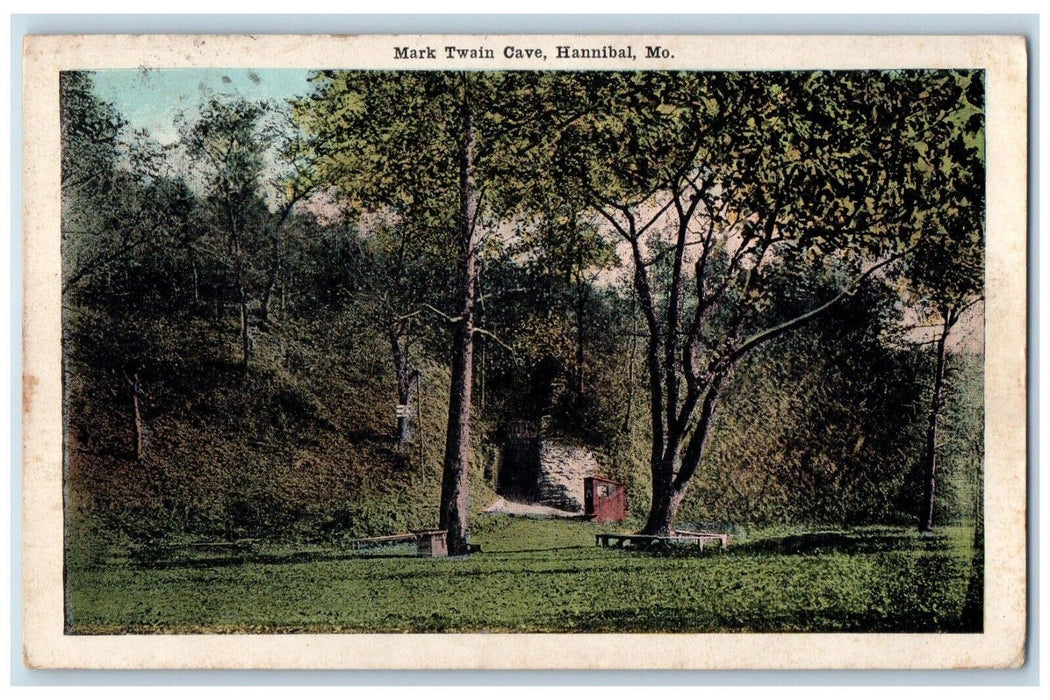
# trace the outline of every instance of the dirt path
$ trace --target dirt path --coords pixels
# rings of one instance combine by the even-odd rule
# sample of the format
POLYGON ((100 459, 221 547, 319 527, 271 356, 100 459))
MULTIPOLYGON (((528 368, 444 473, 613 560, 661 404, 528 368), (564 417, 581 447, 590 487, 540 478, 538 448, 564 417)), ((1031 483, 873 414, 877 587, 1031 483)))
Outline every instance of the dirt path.
POLYGON ((483 511, 488 513, 545 518, 553 517, 568 518, 578 518, 579 513, 537 504, 528 504, 512 501, 499 497, 483 511))

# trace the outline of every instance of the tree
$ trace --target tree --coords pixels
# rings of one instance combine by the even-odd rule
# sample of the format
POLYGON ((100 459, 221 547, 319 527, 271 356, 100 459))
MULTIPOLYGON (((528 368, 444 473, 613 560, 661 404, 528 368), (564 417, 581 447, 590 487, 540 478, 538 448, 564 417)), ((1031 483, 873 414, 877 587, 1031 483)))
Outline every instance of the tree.
POLYGON ((933 530, 940 443, 940 424, 945 404, 946 378, 949 362, 949 339, 953 329, 971 308, 983 301, 983 245, 985 198, 984 189, 984 86, 982 72, 950 73, 942 79, 946 88, 940 95, 939 108, 949 116, 931 125, 915 143, 914 158, 930 179, 927 185, 939 200, 939 206, 931 210, 925 224, 929 233, 920 243, 920 249, 907 265, 905 297, 917 313, 920 325, 931 331, 932 337, 922 341, 933 346, 933 378, 928 410, 922 471, 922 496, 918 521, 919 530, 927 532, 933 530))
POLYGON ((536 419, 548 414, 570 432, 583 427, 583 409, 589 381, 588 365, 594 365, 593 354, 606 330, 596 323, 602 307, 602 292, 596 278, 619 265, 614 249, 600 233, 592 213, 588 219, 577 212, 557 209, 557 204, 537 206, 521 220, 514 222, 515 235, 502 253, 484 258, 485 287, 481 307, 482 322, 502 339, 506 346, 493 345, 489 354, 493 382, 506 400, 497 403, 505 419, 536 419))
POLYGON ((390 215, 438 238, 455 256, 453 301, 446 315, 451 326, 451 384, 440 503, 440 527, 447 529, 451 553, 467 553, 467 526, 475 336, 487 332, 476 326, 479 254, 485 245, 498 246, 499 222, 506 221, 523 194, 524 180, 516 170, 523 154, 549 141, 564 125, 555 100, 547 89, 561 84, 539 73, 363 72, 322 71, 316 75, 317 87, 313 95, 296 103, 296 116, 311 136, 316 163, 326 182, 339 188, 348 204, 373 213, 390 215))
POLYGON ((72 192, 88 190, 98 193, 104 190, 115 169, 119 151, 119 138, 127 123, 111 105, 100 100, 94 93, 94 82, 91 73, 82 71, 63 71, 60 75, 60 122, 62 151, 61 160, 61 183, 64 196, 72 192))
POLYGON ((417 359, 425 347, 434 345, 435 311, 449 295, 446 272, 450 265, 443 250, 426 244, 427 235, 416 230, 407 221, 389 221, 381 217, 372 217, 367 231, 351 233, 349 237, 353 257, 349 265, 353 282, 353 303, 360 310, 363 324, 384 336, 389 348, 394 372, 394 384, 398 406, 406 407, 396 417, 396 434, 401 448, 407 447, 413 439, 411 418, 407 410, 412 400, 413 385, 418 386, 420 371, 417 359))
POLYGON ((486 119, 486 99, 490 96, 480 75, 443 73, 325 72, 316 75, 318 86, 312 96, 296 104, 297 116, 311 137, 318 166, 325 180, 339 188, 351 205, 396 216, 427 232, 444 232, 450 248, 455 252, 455 294, 452 311, 451 384, 440 505, 439 527, 447 529, 450 554, 468 553, 468 524, 471 398, 472 394, 477 261, 480 238, 479 221, 484 210, 479 184, 479 148, 487 148, 491 121, 486 119))
POLYGON ((932 179, 916 165, 907 146, 920 132, 945 119, 938 96, 953 92, 941 75, 936 73, 815 73, 681 74, 616 74, 582 92, 593 108, 567 132, 546 167, 562 196, 586 203, 603 217, 630 253, 635 291, 649 337, 646 350, 652 437, 650 464, 653 498, 644 533, 671 533, 677 511, 702 458, 721 392, 737 363, 750 352, 815 318, 855 292, 862 283, 910 253, 927 230, 926 213, 942 205, 924 188, 932 179), (791 318, 763 326, 763 311, 771 304, 769 280, 786 262, 806 260, 813 275, 825 270, 847 271, 836 294, 791 318))
POLYGON ((585 219, 579 212, 561 211, 552 206, 541 212, 536 226, 523 237, 522 247, 531 256, 533 265, 541 268, 543 274, 550 277, 566 299, 557 301, 568 308, 574 328, 574 354, 571 374, 573 403, 579 406, 585 392, 585 380, 587 328, 587 314, 594 292, 595 281, 602 272, 618 264, 613 246, 600 234, 597 222, 585 219))
POLYGON ((150 329, 165 312, 178 305, 178 281, 172 267, 195 236, 192 223, 197 202, 189 187, 166 168, 166 152, 143 132, 127 134, 122 116, 96 96, 90 73, 63 72, 60 79, 63 214, 62 219, 62 289, 64 304, 63 346, 66 362, 81 362, 104 369, 110 378, 108 390, 121 397, 128 396, 134 459, 141 460, 146 456, 146 381, 159 356, 150 329))
POLYGON ((295 205, 314 190, 308 158, 304 156, 298 132, 275 128, 270 120, 275 116, 275 107, 267 102, 254 103, 243 99, 227 100, 212 97, 200 106, 200 118, 191 125, 183 125, 183 142, 187 152, 199 168, 210 215, 210 226, 219 239, 206 251, 224 268, 238 308, 241 370, 247 373, 255 343, 251 320, 252 302, 257 299, 260 303, 260 317, 263 327, 270 322, 271 300, 281 270, 284 226, 295 205), (274 170, 268 162, 274 141, 280 141, 277 148, 283 168, 268 183, 266 175, 274 170), (266 184, 273 190, 268 201, 266 184))
POLYGON ((94 82, 89 72, 62 72, 60 76, 61 179, 63 202, 62 241, 63 253, 63 295, 67 294, 89 276, 107 272, 117 261, 125 258, 148 239, 143 234, 149 227, 140 226, 138 177, 119 168, 121 141, 127 124, 111 105, 100 100, 94 93, 94 82))
POLYGON ((276 127, 267 131, 275 136, 276 163, 271 167, 274 172, 269 182, 270 189, 274 194, 276 210, 271 216, 272 220, 270 227, 271 248, 265 284, 262 295, 260 314, 262 327, 270 323, 272 311, 272 301, 284 267, 285 225, 297 204, 311 196, 317 189, 317 181, 311 154, 308 148, 302 131, 298 128, 289 111, 280 109, 276 127))

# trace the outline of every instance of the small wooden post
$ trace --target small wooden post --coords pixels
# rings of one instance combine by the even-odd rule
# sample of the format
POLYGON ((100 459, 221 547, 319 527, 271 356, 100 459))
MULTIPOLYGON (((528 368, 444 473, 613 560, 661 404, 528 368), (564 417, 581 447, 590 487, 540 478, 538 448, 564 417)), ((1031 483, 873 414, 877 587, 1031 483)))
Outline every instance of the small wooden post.
POLYGON ((448 556, 447 534, 447 530, 429 530, 414 533, 416 537, 417 545, 417 554, 421 557, 435 558, 448 556))

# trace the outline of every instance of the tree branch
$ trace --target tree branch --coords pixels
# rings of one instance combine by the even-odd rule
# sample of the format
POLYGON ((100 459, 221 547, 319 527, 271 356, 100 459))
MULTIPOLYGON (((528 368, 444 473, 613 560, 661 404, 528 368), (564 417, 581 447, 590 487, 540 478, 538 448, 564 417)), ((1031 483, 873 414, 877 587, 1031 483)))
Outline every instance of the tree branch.
POLYGON ((861 285, 877 271, 899 260, 914 251, 917 247, 913 246, 906 250, 890 257, 870 267, 859 275, 854 281, 825 303, 800 315, 757 333, 753 335, 742 343, 729 357, 730 365, 756 347, 802 325, 829 309, 842 300, 856 292, 861 285))

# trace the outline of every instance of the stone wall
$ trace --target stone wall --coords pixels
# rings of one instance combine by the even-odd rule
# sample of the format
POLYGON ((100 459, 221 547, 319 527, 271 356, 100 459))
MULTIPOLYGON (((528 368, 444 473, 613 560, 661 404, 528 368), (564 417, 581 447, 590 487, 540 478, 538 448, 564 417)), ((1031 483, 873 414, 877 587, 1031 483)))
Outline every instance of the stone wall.
POLYGON ((499 494, 512 500, 543 505, 575 513, 582 513, 584 508, 584 478, 597 475, 599 468, 594 455, 587 449, 540 437, 512 437, 507 439, 502 450, 497 489, 499 494))

